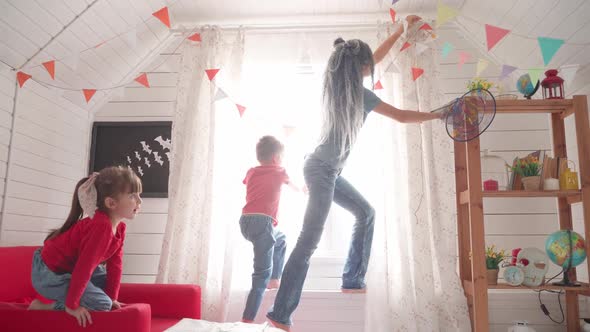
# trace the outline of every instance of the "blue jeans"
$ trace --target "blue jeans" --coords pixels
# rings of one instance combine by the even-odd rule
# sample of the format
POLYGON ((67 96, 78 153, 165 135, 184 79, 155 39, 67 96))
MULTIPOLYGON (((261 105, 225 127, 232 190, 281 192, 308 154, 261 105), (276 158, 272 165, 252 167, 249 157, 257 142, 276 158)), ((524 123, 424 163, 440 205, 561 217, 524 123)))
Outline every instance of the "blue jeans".
POLYGON ((240 226, 242 234, 245 238, 253 244, 254 256, 252 280, 252 285, 246 302, 246 306, 243 315, 243 319, 251 321, 254 320, 261 304, 264 292, 270 279, 280 279, 282 274, 286 249, 285 235, 274 227, 272 217, 260 214, 247 214, 240 217, 240 226))
MULTIPOLYGON (((65 301, 72 275, 68 273, 57 274, 50 270, 43 261, 41 255, 41 249, 37 249, 33 255, 32 272, 32 285, 39 294, 48 299, 55 301, 54 310, 65 310, 65 301)), ((80 305, 92 311, 107 311, 111 310, 112 304, 112 300, 103 290, 106 284, 106 269, 100 264, 94 271, 86 287, 80 300, 80 305)))
POLYGON ((333 201, 353 214, 356 219, 354 226, 348 254, 342 277, 342 288, 351 289, 361 289, 365 287, 365 276, 370 255, 374 227, 375 211, 357 190, 340 175, 341 169, 335 168, 318 159, 311 157, 306 160, 304 168, 304 177, 309 190, 309 198, 304 218, 303 227, 296 244, 285 266, 282 282, 277 294, 273 308, 268 312, 267 317, 282 324, 291 325, 291 315, 298 305, 309 266, 311 257, 321 238, 322 233, 331 205, 333 201))

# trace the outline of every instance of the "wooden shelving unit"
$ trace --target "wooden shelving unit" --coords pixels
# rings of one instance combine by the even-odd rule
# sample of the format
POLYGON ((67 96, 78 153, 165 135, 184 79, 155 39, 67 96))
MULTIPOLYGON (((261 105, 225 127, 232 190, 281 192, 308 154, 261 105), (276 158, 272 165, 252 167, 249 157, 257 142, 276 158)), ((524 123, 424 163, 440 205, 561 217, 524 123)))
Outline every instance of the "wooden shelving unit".
MULTIPOLYGON (((486 278, 484 226, 484 199, 508 199, 516 197, 534 198, 539 197, 555 197, 557 201, 560 229, 572 229, 572 219, 571 204, 581 203, 583 207, 584 227, 584 237, 590 244, 590 130, 588 109, 586 96, 574 96, 573 99, 557 100, 497 100, 497 113, 546 113, 551 117, 554 157, 567 157, 564 118, 574 115, 579 158, 580 190, 560 191, 510 191, 488 192, 482 191, 480 143, 478 138, 468 142, 454 142, 455 157, 457 216, 460 265, 460 274, 468 301, 472 326, 474 331, 489 331, 488 304, 488 289, 514 290, 539 289, 565 290, 567 316, 567 331, 580 331, 579 318, 578 295, 590 296, 590 285, 586 281, 579 287, 562 287, 551 285, 544 285, 536 288, 522 287, 514 287, 504 284, 488 286, 486 278), (470 251, 474 260, 470 259, 470 251)), ((586 246, 587 257, 590 257, 590 245, 586 246)), ((571 274, 572 279, 576 280, 575 269, 571 274)), ((586 261, 590 271, 590 259, 586 261)))

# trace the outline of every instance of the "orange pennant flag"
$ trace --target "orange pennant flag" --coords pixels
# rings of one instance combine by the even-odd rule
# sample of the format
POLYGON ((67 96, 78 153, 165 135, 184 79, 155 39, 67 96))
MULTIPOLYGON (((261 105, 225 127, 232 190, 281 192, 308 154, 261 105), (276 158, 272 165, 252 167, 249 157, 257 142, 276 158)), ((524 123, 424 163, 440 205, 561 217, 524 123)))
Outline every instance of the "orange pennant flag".
POLYGON ((510 32, 510 30, 504 29, 494 26, 487 24, 485 24, 486 39, 488 51, 489 51, 502 39, 510 32))
POLYGON ((420 77, 424 72, 424 70, 420 68, 412 67, 412 72, 413 80, 416 81, 416 79, 420 77))
POLYGON ((22 88, 25 82, 32 77, 32 76, 25 73, 21 71, 20 71, 18 72, 17 73, 17 80, 19 84, 20 87, 22 88))
POLYGON ((188 37, 188 39, 192 41, 199 42, 201 41, 201 35, 198 33, 194 33, 194 34, 188 37))
POLYGON ((149 82, 146 73, 144 73, 142 74, 136 78, 135 77, 135 81, 144 86, 148 88, 150 88, 149 82))
POLYGON ((411 44, 407 42, 406 41, 400 50, 400 52, 403 51, 411 46, 411 44))
POLYGON ((168 10, 168 7, 163 7, 163 8, 151 14, 157 18, 164 24, 169 28, 171 27, 170 22, 168 10))
POLYGON ((390 8, 390 15, 393 23, 394 22, 395 24, 396 12, 394 9, 390 8))
POLYGON ((374 90, 379 90, 383 89, 382 83, 381 83, 379 79, 375 84, 374 86, 374 90))
POLYGON ((205 71, 210 81, 212 81, 216 75, 219 71, 221 69, 207 69, 205 71))
POLYGON ((87 103, 89 103, 90 100, 96 92, 96 89, 83 89, 83 92, 87 103))
POLYGON ((240 117, 242 117, 246 109, 247 108, 241 105, 237 104, 236 105, 236 106, 240 114, 240 117))
POLYGON ((419 30, 432 30, 432 28, 428 23, 424 23, 420 28, 419 30))
POLYGON ((55 61, 53 60, 45 62, 42 63, 53 80, 54 78, 55 80, 55 61))

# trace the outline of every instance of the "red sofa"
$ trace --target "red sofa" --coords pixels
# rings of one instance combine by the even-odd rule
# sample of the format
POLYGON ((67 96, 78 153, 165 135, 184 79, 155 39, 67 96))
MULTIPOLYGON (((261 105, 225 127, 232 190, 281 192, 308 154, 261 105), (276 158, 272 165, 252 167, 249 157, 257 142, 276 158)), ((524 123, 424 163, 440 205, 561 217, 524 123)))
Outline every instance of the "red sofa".
POLYGON ((80 327, 75 318, 62 311, 30 311, 26 310, 32 300, 40 297, 36 293, 31 282, 31 268, 33 252, 39 247, 0 247, 0 331, 5 332, 20 331, 82 331, 86 332, 97 331, 153 332, 166 330, 183 318, 200 319, 201 305, 201 291, 198 286, 190 285, 162 284, 136 284, 122 283, 120 288, 119 301, 127 304, 123 308, 107 312, 90 312, 93 323, 85 328, 80 327))

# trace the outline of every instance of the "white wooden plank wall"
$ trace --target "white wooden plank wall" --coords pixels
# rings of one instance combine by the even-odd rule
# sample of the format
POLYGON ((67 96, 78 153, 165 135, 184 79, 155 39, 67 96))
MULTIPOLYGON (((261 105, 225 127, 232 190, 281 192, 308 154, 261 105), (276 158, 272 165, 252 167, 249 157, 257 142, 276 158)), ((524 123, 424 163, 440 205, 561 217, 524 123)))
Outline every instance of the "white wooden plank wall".
MULTIPOLYGON (((0 215, 2 212, 2 206, 4 199, 4 191, 6 183, 6 177, 7 163, 9 151, 9 145, 10 133, 12 129, 12 122, 13 104, 16 80, 13 72, 8 70, 7 68, 2 68, 0 75, 0 158, 0 215)), ((0 218, 0 236, 3 222, 0 218)), ((3 67, 5 66, 0 64, 3 67)))

